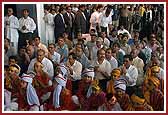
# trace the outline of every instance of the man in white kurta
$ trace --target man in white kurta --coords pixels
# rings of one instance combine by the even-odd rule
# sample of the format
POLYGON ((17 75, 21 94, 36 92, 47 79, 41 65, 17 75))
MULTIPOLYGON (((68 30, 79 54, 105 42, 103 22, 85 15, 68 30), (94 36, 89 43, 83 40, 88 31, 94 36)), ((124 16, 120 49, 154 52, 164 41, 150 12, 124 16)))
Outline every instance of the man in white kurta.
POLYGON ((51 10, 45 9, 44 12, 44 17, 43 17, 45 24, 45 33, 46 37, 45 35, 46 39, 45 39, 47 44, 54 43, 55 43, 54 40, 55 40, 54 33, 54 15, 52 15, 49 11, 51 10))
POLYGON ((19 36, 18 32, 19 24, 18 18, 13 15, 13 9, 12 8, 8 8, 8 13, 6 17, 5 15, 4 21, 5 35, 6 38, 10 39, 10 40, 12 44, 12 45, 16 50, 17 52, 18 44, 18 40, 19 36))

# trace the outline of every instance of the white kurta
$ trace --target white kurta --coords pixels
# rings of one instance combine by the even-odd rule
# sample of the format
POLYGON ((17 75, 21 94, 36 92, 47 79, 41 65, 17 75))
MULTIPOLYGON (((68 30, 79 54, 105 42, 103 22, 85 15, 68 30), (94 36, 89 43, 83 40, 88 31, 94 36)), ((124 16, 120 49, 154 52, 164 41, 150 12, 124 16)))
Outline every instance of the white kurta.
POLYGON ((11 42, 15 43, 14 44, 14 47, 17 48, 18 40, 19 36, 18 31, 19 26, 19 22, 17 18, 18 17, 16 17, 12 15, 11 16, 7 17, 9 16, 5 16, 4 21, 5 25, 4 23, 5 33, 6 37, 11 40, 11 42), (6 25, 7 22, 9 22, 9 25, 6 25))
POLYGON ((54 43, 55 38, 54 35, 54 15, 51 14, 51 13, 47 13, 49 14, 44 15, 45 29, 45 38, 46 36, 45 40, 46 38, 46 43, 54 43))
POLYGON ((22 17, 22 18, 19 19, 19 30, 23 33, 27 33, 29 32, 34 33, 32 32, 36 29, 36 25, 33 19, 28 16, 26 19, 22 17), (26 26, 26 29, 24 30, 21 28, 24 26, 26 26))

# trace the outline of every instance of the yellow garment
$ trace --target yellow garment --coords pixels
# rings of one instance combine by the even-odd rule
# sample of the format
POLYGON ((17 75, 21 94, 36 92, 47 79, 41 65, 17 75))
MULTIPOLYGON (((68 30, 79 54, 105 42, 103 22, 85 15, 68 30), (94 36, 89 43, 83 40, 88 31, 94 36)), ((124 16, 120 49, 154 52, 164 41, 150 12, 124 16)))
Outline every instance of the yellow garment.
POLYGON ((115 91, 114 87, 114 83, 113 80, 110 80, 108 83, 107 89, 107 93, 112 93, 113 95, 115 91))
POLYGON ((151 67, 151 72, 159 72, 160 71, 160 67, 156 65, 151 67))
POLYGON ((101 88, 97 85, 93 85, 92 88, 96 89, 96 91, 99 91, 100 89, 101 88))
POLYGON ((157 88, 160 84, 160 82, 158 78, 154 77, 149 77, 148 80, 152 81, 152 82, 157 88))
POLYGON ((145 100, 146 100, 149 105, 150 103, 150 92, 148 91, 147 90, 144 94, 145 100))
POLYGON ((112 70, 112 75, 116 75, 114 76, 120 77, 121 73, 120 69, 118 68, 116 68, 112 70))
POLYGON ((139 12, 142 17, 144 13, 145 12, 145 8, 144 7, 140 7, 139 12))
POLYGON ((145 101, 146 100, 139 97, 134 94, 131 96, 131 100, 136 103, 140 104, 144 104, 145 101))

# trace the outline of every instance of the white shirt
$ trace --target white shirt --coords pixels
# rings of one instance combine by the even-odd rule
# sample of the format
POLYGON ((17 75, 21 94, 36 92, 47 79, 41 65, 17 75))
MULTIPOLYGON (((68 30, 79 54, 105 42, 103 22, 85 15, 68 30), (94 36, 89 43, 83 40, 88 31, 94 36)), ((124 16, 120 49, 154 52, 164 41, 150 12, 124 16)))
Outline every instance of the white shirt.
POLYGON ((127 32, 129 31, 125 29, 121 30, 122 29, 118 30, 118 36, 121 32, 121 34, 127 33, 128 35, 128 39, 131 39, 131 36, 129 32, 127 32))
MULTIPOLYGON (((52 62, 48 59, 49 58, 44 57, 41 63, 44 65, 43 70, 43 71, 47 73, 51 79, 53 78, 54 74, 54 70, 52 62)), ((35 58, 33 59, 32 59, 28 67, 28 72, 33 71, 34 71, 34 65, 37 61, 37 59, 35 58)))
POLYGON ((18 17, 16 17, 12 15, 10 16, 5 16, 4 21, 5 34, 7 38, 11 40, 11 42, 18 42, 19 34, 18 35, 19 22, 17 18, 18 17), (9 25, 6 25, 7 22, 9 22, 9 25))
POLYGON ((138 76, 138 71, 136 67, 132 65, 130 65, 130 66, 126 71, 126 78, 128 81, 128 86, 135 86, 136 84, 136 83, 138 76))
POLYGON ((137 56, 137 57, 133 59, 132 63, 138 70, 138 77, 143 77, 144 71, 143 72, 144 63, 142 59, 137 56))
POLYGON ((109 15, 107 18, 105 14, 101 14, 103 15, 100 15, 99 19, 100 17, 100 26, 104 27, 108 27, 109 24, 112 24, 112 17, 109 15))
POLYGON ((105 45, 108 49, 110 45, 110 41, 106 38, 104 38, 104 41, 103 45, 105 45))
POLYGON ((54 15, 51 14, 51 13, 47 13, 49 14, 44 15, 44 19, 45 23, 47 29, 51 29, 49 28, 53 29, 54 27, 54 15))
POLYGON ((77 80, 81 80, 82 64, 78 61, 76 59, 74 63, 71 67, 72 71, 73 69, 73 74, 69 75, 73 78, 73 81, 77 80))
POLYGON ((91 14, 90 23, 90 29, 96 29, 97 23, 101 22, 98 20, 100 20, 99 17, 102 13, 100 13, 96 11, 91 14))
POLYGON ((52 56, 52 60, 53 62, 57 62, 59 65, 61 56, 59 53, 55 52, 54 53, 52 56))
POLYGON ((112 55, 110 60, 106 60, 110 62, 111 66, 111 70, 112 70, 118 67, 118 62, 112 55))
POLYGON ((34 33, 32 32, 36 29, 36 25, 33 19, 28 16, 26 19, 23 17, 19 19, 19 30, 23 33, 27 33, 29 32, 34 33), (26 29, 24 30, 21 28, 24 26, 26 26, 26 29))
MULTIPOLYGON (((100 70, 107 73, 108 75, 109 76, 110 76, 112 69, 111 70, 111 65, 105 58, 102 64, 99 64, 99 62, 97 60, 93 62, 92 66, 93 64, 94 68, 95 66, 99 66, 100 70)), ((95 78, 99 80, 106 79, 100 72, 95 72, 95 78)))

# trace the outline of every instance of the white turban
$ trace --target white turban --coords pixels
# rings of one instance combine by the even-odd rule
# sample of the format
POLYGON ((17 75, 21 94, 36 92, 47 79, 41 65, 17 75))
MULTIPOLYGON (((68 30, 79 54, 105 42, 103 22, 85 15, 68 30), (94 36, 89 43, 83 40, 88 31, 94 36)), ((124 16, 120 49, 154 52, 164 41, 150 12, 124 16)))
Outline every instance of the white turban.
POLYGON ((67 76, 67 72, 68 72, 66 67, 64 67, 66 66, 62 64, 59 66, 64 77, 65 77, 66 74, 67 76))
POLYGON ((85 68, 82 73, 82 76, 85 76, 86 75, 91 77, 94 78, 94 71, 89 69, 85 68))
POLYGON ((21 77, 22 80, 29 83, 32 83, 32 79, 33 80, 31 76, 27 74, 23 73, 21 77))
POLYGON ((29 75, 23 73, 22 78, 21 79, 28 83, 27 88, 27 93, 26 91, 27 95, 27 101, 29 105, 38 105, 39 107, 40 103, 38 97, 36 93, 36 91, 32 85, 31 82, 32 84, 32 77, 29 75))
POLYGON ((117 79, 114 83, 114 88, 117 89, 118 88, 124 91, 126 91, 126 83, 122 81, 118 80, 117 79))

